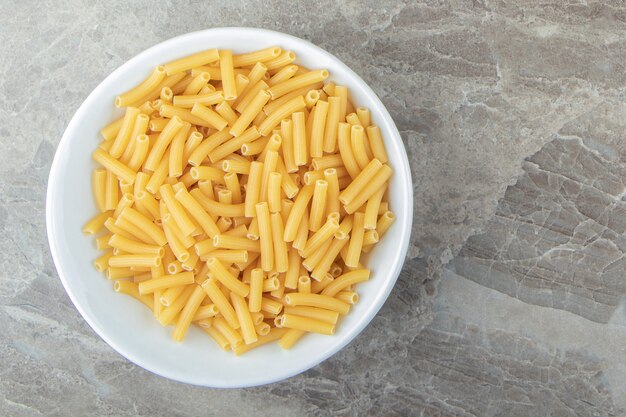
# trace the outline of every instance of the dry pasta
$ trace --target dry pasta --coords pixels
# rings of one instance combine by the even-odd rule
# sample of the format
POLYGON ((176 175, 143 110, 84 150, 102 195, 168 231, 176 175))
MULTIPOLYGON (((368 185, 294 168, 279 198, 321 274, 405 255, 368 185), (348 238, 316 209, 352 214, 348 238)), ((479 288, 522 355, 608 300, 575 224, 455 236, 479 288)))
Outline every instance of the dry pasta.
POLYGON ((392 225, 395 219, 386 195, 392 172, 382 133, 369 109, 351 104, 347 87, 326 81, 330 74, 326 69, 308 69, 294 64, 296 54, 271 45, 261 50, 242 53, 211 49, 155 67, 138 86, 117 95, 113 106, 124 109, 124 115, 101 130, 103 140, 92 155, 97 165, 91 179, 96 210, 82 231, 95 237, 96 247, 104 252, 93 265, 113 282, 113 289, 143 302, 162 326, 173 325, 173 339, 181 342, 190 328, 202 329, 221 348, 239 355, 273 341, 288 350, 307 333, 333 335, 352 306, 360 301, 356 285, 375 277, 367 267, 367 256, 392 225))

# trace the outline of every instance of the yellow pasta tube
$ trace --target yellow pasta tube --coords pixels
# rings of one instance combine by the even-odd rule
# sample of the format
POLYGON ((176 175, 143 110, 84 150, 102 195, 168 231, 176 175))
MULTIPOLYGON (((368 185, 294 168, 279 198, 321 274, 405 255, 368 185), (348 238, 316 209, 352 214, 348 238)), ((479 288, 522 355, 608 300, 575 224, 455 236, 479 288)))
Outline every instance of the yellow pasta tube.
MULTIPOLYGON (((342 204, 348 204, 358 195, 367 189, 371 189, 371 182, 377 173, 381 170, 383 166, 378 159, 374 159, 367 164, 367 165, 354 179, 347 188, 342 191, 339 195, 339 199, 342 204)), ((377 191, 378 187, 372 191, 377 191)))
POLYGON ((302 330, 294 329, 289 329, 278 341, 279 346, 284 349, 290 349, 300 338, 306 334, 306 332, 302 330))
POLYGON ((261 135, 268 135, 281 121, 281 120, 289 116, 293 113, 298 112, 306 107, 302 96, 298 96, 288 101, 278 108, 265 119, 259 126, 259 131, 261 135))
POLYGON ((247 217, 256 217, 256 210, 255 206, 259 202, 262 174, 264 169, 263 163, 259 162, 252 162, 250 165, 250 170, 248 180, 244 205, 245 205, 244 214, 247 217))
POLYGON ((285 242, 291 242, 295 239, 297 231, 307 206, 313 195, 313 186, 304 186, 299 193, 293 206, 285 227, 284 238, 285 242))
POLYGON ((92 187, 94 198, 99 211, 102 212, 106 211, 106 185, 107 171, 104 169, 94 169, 92 175, 92 187))
POLYGON ((309 110, 315 105, 320 98, 320 96, 319 91, 315 90, 311 90, 307 92, 307 93, 304 97, 306 105, 309 110))
POLYGON ((312 270, 311 275, 315 280, 321 281, 326 275, 330 270, 333 262, 337 257, 342 249, 349 241, 349 239, 340 239, 334 238, 331 243, 327 250, 319 261, 312 270))
POLYGON ((314 192, 311 204, 309 219, 309 230, 315 232, 321 227, 326 209, 326 205, 328 188, 328 182, 324 180, 316 180, 315 185, 314 192))
POLYGON ((330 335, 334 334, 336 328, 334 324, 327 323, 322 321, 290 314, 284 314, 282 317, 280 322, 282 327, 304 331, 330 335))
POLYGON ((262 85, 258 83, 263 80, 265 76, 267 71, 267 67, 261 62, 257 62, 250 71, 247 75, 248 83, 242 91, 238 91, 238 97, 232 101, 232 105, 235 109, 241 113, 241 110, 237 107, 242 98, 247 96, 250 91, 254 88, 256 93, 260 90, 263 84, 267 85, 264 81, 262 85))
MULTIPOLYGON (((286 243, 283 238, 284 231, 282 218, 279 213, 272 213, 270 217, 271 229, 275 259, 274 264, 274 268, 277 272, 282 273, 288 270, 289 263, 286 243)), ((263 256, 262 252, 260 256, 263 256)))
POLYGON ((340 119, 341 105, 341 97, 328 97, 328 113, 324 132, 323 147, 323 152, 332 153, 336 152, 337 146, 337 135, 339 123, 344 121, 340 119))
POLYGON ((103 228, 106 221, 109 218, 114 214, 110 211, 106 211, 98 214, 89 220, 82 228, 82 232, 87 235, 91 234, 95 234, 103 228))
POLYGON ((234 100, 237 96, 237 91, 235 81, 233 62, 233 56, 231 50, 222 50, 219 52, 220 60, 220 70, 222 78, 222 84, 225 100, 234 100))
POLYGON ((210 199, 197 189, 193 189, 190 193, 208 213, 215 216, 228 217, 240 217, 244 215, 244 203, 238 204, 226 204, 216 201, 210 199))
MULTIPOLYGON (((190 110, 183 108, 175 107, 168 104, 164 104, 160 106, 159 112, 162 117, 171 118, 175 116, 179 117, 183 121, 188 122, 194 125, 210 128, 214 126, 202 118, 192 114, 190 110)), ((195 103, 194 106, 197 104, 199 103, 195 103)))
POLYGON ((189 156, 188 159, 189 164, 194 167, 200 166, 202 162, 208 155, 212 151, 217 148, 229 139, 231 138, 230 134, 224 130, 215 133, 204 140, 199 144, 189 156))
MULTIPOLYGON (((166 213, 162 218, 163 230, 167 240, 169 247, 179 261, 182 262, 189 260, 190 254, 186 247, 178 236, 176 232, 177 225, 176 227, 175 221, 170 213, 166 213)), ((169 272, 169 265, 168 270, 169 272)))
POLYGON ((117 234, 113 234, 109 240, 108 239, 108 244, 112 247, 117 248, 125 252, 132 254, 148 254, 157 255, 161 258, 164 254, 164 250, 163 247, 155 245, 151 245, 141 242, 133 240, 117 234))
POLYGON ((314 234, 309 238, 303 251, 302 252, 302 256, 306 258, 308 257, 317 249, 330 239, 339 228, 339 224, 336 219, 331 216, 329 216, 323 226, 314 234))
POLYGON ((134 150, 128 163, 128 167, 132 170, 136 171, 140 168, 144 161, 147 155, 149 146, 149 140, 147 135, 141 134, 135 138, 134 143, 135 143, 134 150))
POLYGON ((197 131, 191 132, 185 143, 183 154, 183 164, 186 165, 188 160, 192 153, 203 141, 203 137, 201 133, 197 131))
MULTIPOLYGON (((270 212, 271 213, 276 213, 280 212, 281 208, 281 183, 282 177, 280 173, 275 172, 271 172, 269 175, 267 190, 267 200, 270 212)), ((282 232, 281 234, 281 240, 282 238, 282 232)))
POLYGON ((305 117, 303 112, 296 112, 292 114, 293 128, 293 144, 294 162, 296 166, 301 166, 306 164, 308 159, 308 155, 306 135, 305 117))
POLYGON ((149 93, 153 89, 159 85, 165 77, 165 71, 163 66, 157 66, 145 80, 132 89, 116 97, 114 104, 119 108, 131 105, 149 93))
POLYGON ((364 226, 364 214, 357 211, 354 216, 352 231, 349 244, 348 249, 345 260, 345 264, 350 267, 356 267, 358 266, 363 244, 364 226))
POLYGON ((191 110, 191 114, 205 121, 209 126, 214 128, 220 131, 224 129, 229 123, 219 114, 210 108, 198 103, 195 103, 191 110))
POLYGON ((253 84, 249 84, 248 88, 243 91, 244 95, 241 96, 234 101, 234 108, 241 114, 249 104, 257 95, 259 91, 265 90, 269 87, 266 82, 261 80, 253 84))
POLYGON ((163 183, 167 177, 169 166, 169 155, 170 154, 166 153, 161 160, 156 170, 154 171, 145 187, 148 192, 155 194, 158 192, 159 188, 163 183))
POLYGON ((257 161, 264 162, 268 152, 271 151, 278 153, 281 144, 283 140, 279 134, 273 134, 270 139, 265 145, 265 147, 259 156, 258 155, 257 161))
POLYGON ((224 172, 216 168, 208 166, 198 166, 196 167, 192 167, 189 172, 192 177, 197 180, 206 179, 218 184, 224 184, 224 172))
POLYGON ((247 262, 249 258, 247 250, 229 250, 227 249, 223 250, 221 249, 211 250, 209 257, 214 257, 222 262, 227 264, 238 263, 242 263, 247 262))
POLYGON ((180 312, 184 307, 194 290, 194 285, 187 285, 176 299, 166 308, 158 315, 157 319, 162 326, 169 325, 180 312))
POLYGON ((301 273, 298 279, 298 292, 301 293, 311 293, 311 281, 310 277, 306 274, 301 273))
POLYGON ((297 65, 287 65, 274 74, 267 82, 269 86, 272 86, 283 82, 291 78, 295 75, 299 68, 297 65))
POLYGON ((108 241, 112 235, 111 233, 108 233, 104 235, 97 238, 96 239, 96 248, 100 250, 102 250, 110 248, 110 246, 108 243, 108 241))
POLYGON ((167 241, 163 232, 160 228, 153 223, 146 217, 131 207, 125 207, 120 214, 118 220, 126 220, 140 229, 160 246, 166 245, 167 241))
POLYGON ((362 126, 365 128, 369 127, 371 124, 371 115, 370 110, 364 107, 357 107, 356 112, 357 116, 362 126))
MULTIPOLYGON (((268 91, 274 100, 292 91, 317 82, 323 81, 329 76, 329 72, 324 69, 307 72, 301 75, 298 75, 283 82, 275 85, 269 88, 268 91)), ((270 66, 266 64, 269 70, 270 66)))
POLYGON ((252 65, 258 62, 263 62, 271 60, 278 57, 282 52, 282 48, 274 46, 267 48, 247 53, 235 55, 233 56, 232 60, 234 67, 242 67, 252 65))
POLYGON ((227 160, 222 160, 222 170, 227 173, 240 174, 249 176, 251 167, 251 161, 227 160))
POLYGON ((224 335, 233 349, 237 347, 243 343, 241 336, 238 331, 231 326, 221 317, 215 317, 213 320, 213 327, 217 330, 224 335))
POLYGON ((155 171, 158 167, 159 163, 162 159, 165 152, 170 143, 181 128, 183 128, 183 121, 175 115, 168 123, 164 129, 159 135, 155 143, 152 147, 144 163, 144 168, 151 171, 155 171))
POLYGON ((383 236, 392 224, 394 222, 395 218, 394 214, 390 211, 386 211, 378 220, 376 230, 379 237, 380 239, 383 236))
POLYGON ((233 328, 236 329, 240 327, 236 314, 232 306, 221 290, 217 287, 215 279, 211 278, 204 281, 201 285, 204 290, 210 299, 215 305, 228 324, 233 328))
POLYGON ((191 126, 188 122, 184 122, 182 127, 174 137, 171 143, 169 154, 170 154, 169 161, 169 177, 178 178, 183 174, 183 167, 185 142, 186 142, 191 126))
POLYGON ((169 119, 161 118, 157 118, 159 119, 151 119, 149 123, 149 129, 153 132, 159 132, 163 131, 163 130, 169 121, 169 119))
POLYGON ((383 163, 388 162, 388 157, 380 130, 378 126, 372 125, 373 126, 368 126, 366 130, 373 156, 378 159, 383 163))
POLYGON ((189 70, 193 68, 208 64, 218 60, 220 56, 217 49, 212 49, 204 51, 167 63, 163 66, 167 75, 170 75, 189 70))
POLYGON ((141 296, 138 291, 137 284, 131 282, 125 281, 115 281, 113 287, 116 292, 129 295, 138 300, 144 304, 152 310, 153 308, 153 304, 152 299, 148 296, 141 296))
POLYGON ((357 269, 342 275, 331 282, 327 287, 323 289, 321 295, 334 296, 349 286, 357 284, 369 280, 370 275, 370 271, 367 269, 357 269))
MULTIPOLYGON (((313 271, 329 250, 332 242, 332 238, 326 240, 316 249, 305 258, 302 262, 303 267, 308 271, 313 271)), ((311 275, 314 279, 318 280, 319 279, 311 275)))
POLYGON ((334 96, 340 97, 340 106, 339 119, 341 123, 345 120, 347 113, 348 91, 346 86, 342 86, 336 85, 334 91, 334 96))
POLYGON ((287 329, 282 329, 274 328, 266 335, 258 337, 260 338, 256 342, 249 344, 241 344, 233 348, 233 352, 238 356, 243 354, 251 350, 266 344, 279 340, 285 334, 287 329))
MULTIPOLYGON (((127 217, 120 217, 115 220, 115 224, 118 228, 127 232, 131 235, 129 237, 123 233, 119 233, 115 230, 110 230, 116 233, 132 238, 136 238, 144 242, 151 244, 158 244, 158 242, 149 235, 143 230, 139 227, 128 220, 127 217)), ((105 226, 110 220, 107 219, 107 222, 105 222, 105 226)))
POLYGON ((337 170, 334 168, 328 168, 324 170, 324 178, 328 184, 328 187, 326 203, 326 209, 325 216, 335 212, 339 212, 340 208, 340 203, 338 198, 340 190, 337 175, 337 170))
POLYGON ((324 138, 327 114, 328 114, 328 102, 324 101, 318 101, 316 105, 312 123, 310 150, 310 155, 315 158, 322 157, 323 153, 324 138))
POLYGON ((241 333, 246 344, 250 344, 256 342, 258 339, 253 321, 245 301, 243 297, 233 292, 230 294, 231 302, 234 307, 241 329, 241 333))
POLYGON ((284 305, 280 302, 266 297, 262 297, 261 311, 269 314, 275 316, 279 314, 282 310, 284 305))
POLYGON ((238 117, 236 113, 232 109, 230 105, 229 105, 227 101, 223 101, 215 107, 215 112, 225 120, 226 120, 227 124, 231 126, 236 121, 238 117))
POLYGON ((314 307, 305 306, 289 306, 284 308, 284 313, 313 319, 332 324, 336 324, 339 317, 339 313, 335 311, 314 307))
POLYGON ((350 125, 347 123, 339 123, 337 136, 339 151, 343 164, 352 178, 356 178, 359 174, 361 170, 358 164, 353 151, 351 142, 350 125))
POLYGON ((316 307, 337 312, 342 315, 348 314, 350 308, 349 304, 326 295, 297 293, 290 293, 284 296, 285 303, 289 306, 305 306, 316 307))
POLYGON ((220 232, 213 218, 206 212, 198 201, 185 189, 180 189, 175 193, 175 198, 184 208, 198 223, 207 235, 212 238, 220 233, 220 232))
POLYGON ((235 79, 235 83, 236 87, 237 95, 238 96, 243 92, 249 83, 250 82, 247 76, 246 76, 242 74, 236 74, 235 79))
POLYGON ((193 318, 193 321, 197 321, 210 318, 216 316, 219 312, 215 304, 207 304, 205 305, 201 305, 196 311, 196 313, 193 318))
POLYGON ((208 93, 204 94, 190 95, 178 95, 173 97, 173 102, 174 106, 182 108, 192 108, 195 103, 200 104, 206 106, 214 105, 224 101, 223 93, 220 91, 215 91, 208 93))
POLYGON ((129 162, 132 156, 135 151, 136 142, 138 136, 146 133, 150 118, 145 114, 139 114, 136 118, 129 139, 129 141, 122 155, 119 159, 122 163, 129 165, 129 162))
POLYGON ((283 67, 289 64, 295 60, 296 56, 294 52, 290 51, 283 51, 279 56, 271 60, 264 62, 268 70, 275 70, 283 67))
POLYGON ((178 318, 173 334, 173 339, 176 341, 181 342, 184 338, 187 331, 201 303, 206 296, 206 294, 201 286, 195 285, 193 291, 187 301, 178 318))
POLYGON ((146 267, 157 266, 161 263, 161 259, 158 255, 136 254, 126 254, 122 255, 115 255, 109 258, 109 267, 146 267))
POLYGON ((262 110, 263 106, 269 101, 270 97, 269 93, 264 90, 260 90, 244 109, 239 117, 229 130, 230 134, 236 137, 242 134, 249 125, 262 110))
POLYGON ((263 289, 263 270, 260 268, 252 269, 250 279, 250 294, 248 303, 250 312, 259 312, 261 309, 261 305, 263 289))
POLYGON ((100 130, 100 134, 105 141, 110 141, 116 137, 122 125, 124 117, 122 117, 114 121, 100 130))
POLYGON ((277 152, 273 151, 268 151, 266 157, 263 163, 263 170, 261 180, 259 195, 259 201, 267 201, 268 188, 269 182, 269 178, 271 173, 276 171, 278 156, 277 152))
POLYGON ((228 271, 224 265, 215 257, 210 257, 206 262, 210 272, 214 278, 215 278, 223 285, 234 293, 244 297, 248 295, 250 290, 249 286, 240 281, 228 271))
POLYGON ((263 202, 255 205, 259 228, 259 237, 261 257, 261 263, 263 271, 271 271, 274 265, 274 252, 272 232, 270 221, 269 209, 267 203, 263 202))
POLYGON ((102 255, 94 261, 94 266, 97 271, 102 272, 106 270, 109 266, 108 262, 111 257, 113 257, 113 251, 107 251, 102 255))
POLYGON ((214 163, 239 150, 242 146, 244 144, 252 142, 256 140, 261 136, 256 126, 252 126, 241 135, 237 138, 233 138, 229 140, 213 150, 208 154, 210 160, 214 163))
POLYGON ((213 245, 217 248, 237 250, 245 250, 249 252, 261 252, 261 249, 259 241, 255 241, 244 237, 234 236, 225 234, 216 235, 213 239, 213 245))
MULTIPOLYGON (((389 180, 393 172, 391 168, 387 165, 383 165, 381 169, 369 180, 368 186, 364 189, 352 200, 344 206, 345 211, 350 214, 355 212, 358 209, 381 187, 389 180)), ((340 196, 340 202, 341 200, 341 194, 340 196)))
POLYGON ((224 179, 227 189, 231 193, 232 197, 232 203, 237 204, 242 204, 243 200, 241 192, 241 187, 236 173, 228 173, 224 175, 224 179))
POLYGON ((284 286, 290 289, 297 289, 298 285, 298 281, 300 268, 301 257, 296 249, 292 247, 289 249, 288 256, 288 268, 285 275, 285 279, 284 286))
POLYGON ((196 228, 196 226, 175 196, 172 186, 168 184, 163 184, 159 189, 161 197, 179 228, 184 236, 189 236, 196 228))
POLYGON ((130 184, 134 183, 136 172, 112 157, 111 155, 101 149, 97 149, 92 155, 94 160, 99 163, 114 174, 120 179, 125 181, 130 184))
POLYGON ((364 130, 362 126, 354 125, 351 128, 351 144, 353 153, 358 165, 360 169, 364 169, 369 163, 369 158, 366 151, 365 145, 364 130))
POLYGON ((183 92, 183 95, 197 95, 202 88, 207 85, 211 78, 210 74, 207 72, 201 72, 196 75, 193 79, 186 87, 183 92))
POLYGON ((182 272, 172 275, 166 275, 155 279, 151 279, 139 283, 139 294, 150 294, 157 290, 163 290, 169 288, 178 287, 195 283, 194 280, 193 272, 182 272))
POLYGON ((164 102, 171 103, 173 96, 173 91, 168 87, 163 87, 160 93, 160 98, 161 102, 166 103, 164 102))
POLYGON ((122 156, 122 154, 130 142, 133 129, 137 117, 140 113, 139 109, 135 107, 128 107, 126 111, 119 131, 109 150, 110 155, 114 158, 118 158, 122 156))
POLYGON ((382 198, 385 192, 387 187, 383 184, 367 201, 364 219, 364 228, 367 230, 375 230, 377 224, 378 212, 382 198))

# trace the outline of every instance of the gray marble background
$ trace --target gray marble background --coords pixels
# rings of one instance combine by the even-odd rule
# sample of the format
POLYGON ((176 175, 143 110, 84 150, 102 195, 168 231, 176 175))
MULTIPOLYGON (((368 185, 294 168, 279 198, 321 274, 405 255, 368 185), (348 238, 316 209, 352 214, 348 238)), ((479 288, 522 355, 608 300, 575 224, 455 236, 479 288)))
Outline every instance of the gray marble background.
POLYGON ((0 416, 246 416, 623 416, 626 409, 626 314, 624 307, 626 232, 626 105, 626 7, 622 1, 569 0, 365 1, 252 1, 182 2, 68 0, 64 1, 0 0, 0 389, 0 416), (414 228, 407 263, 388 302, 364 333, 339 354, 304 374, 270 386, 239 390, 210 390, 167 381, 134 366, 108 347, 84 322, 64 292, 49 255, 45 231, 45 188, 51 161, 67 122, 91 90, 116 67, 151 45, 179 34, 217 26, 252 26, 278 30, 308 39, 339 57, 364 78, 380 96, 397 123, 410 158, 415 186, 414 228))

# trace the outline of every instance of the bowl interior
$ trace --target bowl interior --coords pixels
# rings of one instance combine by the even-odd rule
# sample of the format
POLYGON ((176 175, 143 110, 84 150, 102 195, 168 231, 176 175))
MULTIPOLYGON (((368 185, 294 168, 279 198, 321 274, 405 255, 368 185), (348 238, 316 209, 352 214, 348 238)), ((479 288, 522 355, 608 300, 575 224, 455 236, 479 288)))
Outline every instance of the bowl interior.
POLYGON ((411 227, 412 209, 412 187, 407 157, 400 137, 391 118, 376 96, 362 80, 335 57, 307 42, 291 36, 265 30, 238 28, 221 28, 192 33, 166 41, 143 52, 116 70, 95 89, 81 106, 71 121, 60 143, 50 174, 47 199, 47 222, 49 241, 56 266, 64 286, 79 311, 95 331, 111 346, 131 361, 157 374, 187 383, 215 387, 241 387, 273 382, 306 370, 333 354, 355 337, 376 314, 392 289, 405 257, 411 227), (334 82, 348 86, 354 104, 371 108, 373 122, 380 126, 384 136, 394 174, 390 184, 390 206, 396 215, 396 222, 369 257, 368 265, 373 271, 372 280, 358 286, 360 301, 341 322, 335 336, 307 335, 290 351, 284 351, 274 344, 254 350, 241 357, 220 350, 206 334, 194 328, 190 330, 183 344, 171 340, 171 327, 162 328, 148 310, 132 298, 114 293, 111 282, 93 268, 92 261, 99 256, 92 238, 81 234, 81 227, 96 211, 92 196, 90 180, 92 168, 96 167, 90 156, 100 140, 99 130, 122 114, 112 106, 115 96, 140 82, 154 66, 202 50, 212 48, 227 48, 239 53, 272 45, 295 51, 299 63, 310 68, 328 68, 334 82))

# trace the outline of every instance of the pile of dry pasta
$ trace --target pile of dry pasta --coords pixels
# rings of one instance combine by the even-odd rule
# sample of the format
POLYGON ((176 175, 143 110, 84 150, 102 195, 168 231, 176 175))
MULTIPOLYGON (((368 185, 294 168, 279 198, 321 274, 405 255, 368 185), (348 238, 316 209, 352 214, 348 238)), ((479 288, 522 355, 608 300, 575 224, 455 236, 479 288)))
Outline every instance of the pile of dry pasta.
POLYGON ((274 47, 234 56, 230 50, 208 50, 156 67, 142 83, 117 97, 114 106, 126 109, 123 117, 100 130, 104 139, 92 156, 103 168, 93 170, 92 185, 99 213, 82 228, 86 234, 97 234, 96 245, 105 253, 93 263, 112 281, 115 291, 131 295, 150 308, 161 326, 174 325, 173 338, 181 342, 192 323, 212 337, 221 348, 240 354, 273 340, 288 349, 307 332, 333 335, 338 321, 359 298, 354 286, 370 278, 370 271, 360 263, 361 255, 371 250, 395 219, 387 204, 386 190, 392 173, 379 128, 371 123, 369 109, 352 107, 346 87, 324 82, 329 75, 328 70, 310 70, 294 64, 296 54, 274 47))

